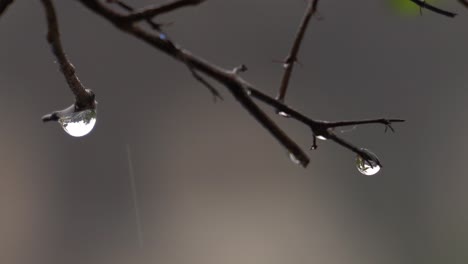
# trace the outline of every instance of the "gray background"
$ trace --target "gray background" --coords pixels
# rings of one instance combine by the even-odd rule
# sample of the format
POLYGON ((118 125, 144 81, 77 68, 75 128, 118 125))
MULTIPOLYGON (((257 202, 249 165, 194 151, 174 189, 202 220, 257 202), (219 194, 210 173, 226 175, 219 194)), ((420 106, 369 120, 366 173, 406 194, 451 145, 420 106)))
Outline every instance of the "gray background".
MULTIPOLYGON (((303 67, 297 67, 286 101, 312 118, 330 120, 388 117, 406 118, 408 123, 396 125, 397 134, 383 134, 383 126, 363 126, 343 136, 360 146, 372 149, 386 166, 376 177, 361 176, 355 168, 353 154, 333 143, 320 141, 318 150, 310 152, 311 162, 306 170, 289 162, 285 150, 220 86, 226 101, 214 104, 206 89, 193 79, 184 66, 145 44, 124 34, 74 1, 56 1, 64 45, 84 84, 95 91, 99 102, 98 121, 94 131, 85 138, 71 138, 56 124, 43 124, 39 118, 44 114, 71 104, 73 99, 55 63, 45 39, 46 26, 40 1, 17 1, 0 20, 0 109, 2 122, 0 132, 0 263, 107 263, 241 264, 435 263, 466 263, 468 242, 466 178, 468 149, 466 117, 468 94, 466 87, 468 11, 455 1, 446 1, 438 5, 461 14, 454 20, 427 12, 422 16, 401 16, 391 8, 388 1, 320 1, 320 13, 324 20, 312 19, 300 57, 303 67), (138 251, 129 180, 126 144, 131 146, 143 222, 145 248, 138 251)), ((158 19, 164 22, 176 22, 166 30, 182 46, 215 63, 228 68, 244 63, 250 68, 244 77, 266 93, 276 94, 282 72, 281 65, 271 62, 285 57, 305 7, 303 0, 213 0, 195 8, 184 9, 158 19)), ((274 117, 304 149, 311 143, 310 130, 295 121, 274 117)), ((156 2, 149 1, 131 1, 136 7, 156 2)))

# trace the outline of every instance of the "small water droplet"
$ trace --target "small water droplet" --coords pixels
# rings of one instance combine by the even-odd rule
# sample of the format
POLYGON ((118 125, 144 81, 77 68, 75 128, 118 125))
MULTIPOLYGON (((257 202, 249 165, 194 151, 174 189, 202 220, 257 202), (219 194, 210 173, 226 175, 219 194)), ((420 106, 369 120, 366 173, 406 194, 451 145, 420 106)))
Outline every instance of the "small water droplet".
POLYGON ((288 118, 291 116, 285 112, 281 111, 278 111, 277 114, 283 117, 288 118))
POLYGON ((58 121, 61 125, 64 130, 70 135, 74 137, 81 137, 86 135, 90 133, 94 127, 96 122, 96 109, 89 109, 82 111, 78 112, 74 112, 69 115, 60 117, 58 121))
POLYGON ((316 135, 316 138, 320 140, 326 141, 327 139, 327 138, 321 135, 316 135))
POLYGON ((159 37, 161 38, 159 39, 166 40, 167 40, 167 36, 165 35, 166 34, 160 33, 159 37))
POLYGON ((294 154, 290 153, 289 152, 289 157, 292 162, 297 165, 300 165, 301 163, 299 159, 297 159, 297 158, 294 154))
POLYGON ((288 68, 290 65, 289 63, 284 63, 283 66, 284 69, 288 68))
POLYGON ((361 147, 361 151, 365 152, 368 156, 369 161, 365 159, 359 155, 357 155, 356 160, 356 166, 359 172, 365 175, 370 176, 374 175, 380 171, 381 167, 378 162, 378 158, 375 154, 368 150, 361 147))

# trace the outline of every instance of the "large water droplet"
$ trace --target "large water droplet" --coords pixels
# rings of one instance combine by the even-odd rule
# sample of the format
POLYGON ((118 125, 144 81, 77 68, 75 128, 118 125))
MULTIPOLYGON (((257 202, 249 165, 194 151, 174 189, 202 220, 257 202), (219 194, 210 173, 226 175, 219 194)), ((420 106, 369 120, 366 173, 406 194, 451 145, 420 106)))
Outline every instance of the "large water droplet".
POLYGON ((365 159, 359 155, 357 155, 356 160, 356 166, 359 172, 365 175, 370 176, 374 175, 379 172, 381 168, 378 161, 378 157, 373 153, 367 149, 361 148, 361 151, 365 152, 368 156, 368 160, 365 159))
POLYGON ((64 130, 70 135, 76 137, 81 137, 86 135, 91 132, 95 125, 96 121, 96 109, 89 109, 82 111, 78 112, 74 112, 69 115, 63 116, 58 120, 64 130))
POLYGON ((301 164, 300 160, 294 155, 295 154, 289 153, 289 157, 292 162, 297 165, 300 165, 301 164))

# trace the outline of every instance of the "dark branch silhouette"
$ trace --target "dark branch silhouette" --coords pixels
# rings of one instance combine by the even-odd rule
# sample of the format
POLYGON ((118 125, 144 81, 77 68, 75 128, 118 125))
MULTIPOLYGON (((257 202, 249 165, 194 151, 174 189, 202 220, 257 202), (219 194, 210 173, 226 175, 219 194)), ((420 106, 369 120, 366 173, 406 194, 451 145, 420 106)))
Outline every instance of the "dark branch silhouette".
POLYGON ((95 108, 94 93, 90 90, 85 88, 76 75, 75 68, 68 59, 63 49, 60 38, 59 28, 54 6, 51 0, 41 0, 45 11, 48 28, 47 39, 51 47, 53 53, 56 57, 61 70, 70 88, 75 96, 75 104, 63 110, 54 112, 50 114, 46 115, 42 118, 44 122, 49 121, 56 121, 62 115, 67 114, 73 111, 80 111, 91 108, 95 108))
POLYGON ((308 26, 309 22, 311 18, 316 12, 319 0, 309 0, 305 13, 303 17, 295 38, 291 49, 289 54, 284 61, 283 66, 285 70, 282 79, 277 99, 278 100, 283 102, 288 88, 289 83, 295 63, 297 62, 297 58, 300 48, 303 39, 308 26))
POLYGON ((421 8, 423 8, 439 14, 449 17, 454 17, 458 14, 452 12, 446 11, 444 10, 429 4, 424 0, 410 0, 421 8))
POLYGON ((188 6, 192 6, 200 4, 206 0, 177 0, 175 1, 155 6, 150 6, 141 10, 136 10, 125 16, 123 18, 129 22, 137 22, 142 20, 151 19, 159 15, 166 13, 188 6))
MULTIPOLYGON (((132 12, 136 10, 131 6, 121 1, 117 0, 107 0, 108 3, 114 3, 116 4, 125 10, 128 11, 132 12)), ((150 18, 145 19, 145 20, 150 26, 151 27, 156 30, 159 31, 161 30, 161 24, 155 22, 150 18)))
POLYGON ((0 16, 2 15, 13 2, 15 0, 0 0, 0 16))
MULTIPOLYGON (((107 2, 116 4, 127 12, 122 14, 108 7, 99 0, 77 0, 83 5, 93 12, 107 20, 120 30, 144 42, 186 65, 194 78, 207 87, 215 98, 223 99, 220 94, 203 76, 206 76, 223 85, 233 96, 285 149, 305 168, 310 161, 307 155, 257 104, 254 99, 272 107, 309 127, 313 135, 313 148, 316 148, 316 137, 322 137, 331 140, 356 153, 365 160, 380 165, 380 162, 363 150, 340 138, 334 132, 334 128, 344 126, 368 124, 383 124, 392 130, 391 124, 397 122, 403 122, 403 119, 387 119, 383 118, 366 120, 330 122, 312 119, 286 105, 282 102, 286 93, 293 68, 293 64, 297 61, 297 55, 308 24, 311 18, 317 11, 318 0, 309 0, 307 8, 297 33, 290 53, 286 60, 286 65, 278 100, 260 91, 238 75, 247 69, 244 65, 237 67, 232 70, 224 69, 201 58, 182 48, 171 39, 167 34, 162 32, 159 24, 152 20, 155 16, 176 10, 183 7, 200 4, 205 0, 177 0, 169 3, 137 10, 120 0, 107 0, 107 2), (148 31, 138 25, 141 21, 148 23, 154 31, 148 31)), ((46 14, 48 29, 47 39, 58 62, 65 78, 76 99, 75 103, 66 109, 54 112, 43 117, 44 121, 58 120, 62 115, 97 107, 93 92, 85 88, 76 76, 75 69, 66 56, 61 43, 57 19, 52 0, 41 0, 46 14)), ((6 6, 13 1, 0 1, 0 7, 6 6)))
POLYGON ((468 8, 468 1, 466 0, 458 0, 458 2, 462 4, 464 7, 468 8))

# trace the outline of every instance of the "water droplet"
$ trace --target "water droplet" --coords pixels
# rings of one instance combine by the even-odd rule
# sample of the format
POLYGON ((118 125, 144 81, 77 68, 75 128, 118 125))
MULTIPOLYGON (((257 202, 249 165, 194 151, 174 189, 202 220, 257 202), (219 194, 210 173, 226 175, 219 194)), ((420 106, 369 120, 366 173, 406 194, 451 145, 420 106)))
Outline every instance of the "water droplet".
POLYGON ((286 69, 291 65, 288 63, 284 63, 283 66, 284 69, 286 69))
POLYGON ((378 162, 378 158, 375 154, 368 150, 363 148, 361 148, 361 152, 362 150, 367 156, 368 154, 367 160, 365 159, 359 155, 357 155, 356 160, 356 166, 359 172, 365 175, 370 176, 374 175, 380 171, 381 167, 378 162))
POLYGON ((91 132, 95 125, 96 121, 96 109, 89 109, 82 111, 78 112, 74 112, 69 115, 63 116, 58 120, 64 130, 70 135, 74 137, 81 137, 86 135, 91 132))
POLYGON ((292 162, 297 165, 300 165, 301 164, 300 160, 294 155, 295 154, 289 153, 289 157, 292 162))
POLYGON ((160 33, 159 37, 161 38, 159 39, 166 40, 167 40, 167 36, 165 35, 166 34, 160 33))
POLYGON ((283 117, 288 118, 291 116, 285 112, 281 111, 278 111, 277 114, 283 117))
POLYGON ((327 139, 327 138, 321 135, 316 135, 316 138, 320 140, 326 141, 327 139))

